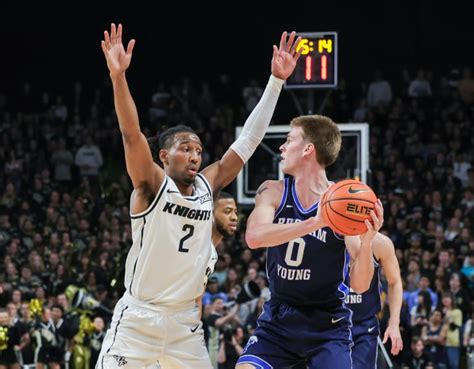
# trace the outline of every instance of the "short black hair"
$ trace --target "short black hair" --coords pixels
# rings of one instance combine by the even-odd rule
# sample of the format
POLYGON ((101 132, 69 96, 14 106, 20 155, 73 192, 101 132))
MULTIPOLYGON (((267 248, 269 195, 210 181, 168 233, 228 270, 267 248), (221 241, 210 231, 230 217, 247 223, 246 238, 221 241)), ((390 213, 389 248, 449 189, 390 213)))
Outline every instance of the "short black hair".
POLYGON ((223 191, 217 191, 219 192, 215 192, 213 196, 214 198, 214 203, 218 203, 216 202, 222 199, 234 199, 234 198, 230 193, 223 191))
POLYGON ((167 129, 159 135, 159 149, 167 149, 171 147, 173 138, 177 133, 184 132, 188 132, 197 135, 197 134, 191 127, 183 125, 177 125, 179 126, 171 127, 167 129))
POLYGON ((59 309, 62 313, 63 314, 64 314, 64 310, 63 306, 62 306, 58 304, 53 304, 55 305, 52 305, 50 309, 52 310, 53 309, 59 309))
POLYGON ((187 126, 181 124, 173 127, 168 128, 164 131, 152 137, 147 140, 151 150, 153 158, 156 162, 160 162, 159 157, 159 151, 162 149, 169 149, 172 144, 174 136, 178 133, 183 132, 188 132, 197 135, 197 134, 191 127, 187 126))

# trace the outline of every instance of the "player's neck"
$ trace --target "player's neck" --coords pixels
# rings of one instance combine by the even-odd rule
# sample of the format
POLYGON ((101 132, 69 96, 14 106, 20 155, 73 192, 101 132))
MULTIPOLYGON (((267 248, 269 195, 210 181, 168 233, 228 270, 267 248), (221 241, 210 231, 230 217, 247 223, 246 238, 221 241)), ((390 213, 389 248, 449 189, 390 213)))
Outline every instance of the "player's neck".
POLYGON ((309 207, 321 198, 322 195, 331 184, 327 178, 325 170, 321 168, 315 171, 314 167, 307 166, 300 169, 300 170, 294 177, 295 186, 299 199, 304 207, 309 207))
POLYGON ((302 165, 298 170, 293 176, 297 190, 301 188, 301 193, 309 191, 319 193, 323 193, 331 184, 327 177, 325 169, 320 167, 309 166, 302 165))
POLYGON ((313 173, 308 173, 305 175, 294 177, 296 193, 301 204, 306 209, 310 207, 320 199, 323 194, 329 186, 329 182, 326 177, 326 173, 324 171, 315 175, 313 171, 313 173))
POLYGON ((219 233, 215 227, 215 225, 213 226, 212 235, 212 242, 215 248, 216 246, 216 248, 220 245, 223 240, 224 236, 219 233))
POLYGON ((175 183, 182 196, 192 196, 194 193, 194 186, 193 184, 187 185, 189 184, 185 184, 179 183, 175 181, 175 183))

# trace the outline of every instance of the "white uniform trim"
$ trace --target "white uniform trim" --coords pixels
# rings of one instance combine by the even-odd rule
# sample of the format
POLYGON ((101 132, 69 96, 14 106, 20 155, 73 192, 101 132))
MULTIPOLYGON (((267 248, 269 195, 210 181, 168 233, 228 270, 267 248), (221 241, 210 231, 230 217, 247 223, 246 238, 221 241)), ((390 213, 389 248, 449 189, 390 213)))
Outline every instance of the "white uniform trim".
MULTIPOLYGON (((193 195, 188 197, 182 196, 174 181, 167 175, 155 198, 147 209, 137 214, 130 214, 131 220, 133 244, 127 257, 125 272, 125 287, 128 293, 136 299, 149 304, 155 304, 171 306, 181 305, 197 298, 204 292, 205 280, 212 252, 212 245, 211 240, 213 215, 212 194, 208 183, 204 176, 198 174, 195 182, 193 195)), ((133 191, 131 199, 136 195, 133 191)))

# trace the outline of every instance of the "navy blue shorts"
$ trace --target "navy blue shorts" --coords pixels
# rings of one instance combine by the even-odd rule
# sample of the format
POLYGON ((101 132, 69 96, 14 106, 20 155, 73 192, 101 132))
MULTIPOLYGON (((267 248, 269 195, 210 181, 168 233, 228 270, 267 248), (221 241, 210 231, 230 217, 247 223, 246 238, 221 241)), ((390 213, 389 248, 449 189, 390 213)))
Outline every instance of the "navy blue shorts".
POLYGON ((248 363, 259 369, 288 369, 305 362, 308 368, 327 369, 345 369, 352 368, 351 359, 351 353, 352 341, 350 329, 352 312, 344 306, 340 306, 327 310, 311 307, 296 307, 288 305, 280 301, 269 300, 264 306, 264 310, 258 320, 258 325, 253 336, 251 336, 237 364, 248 363))
POLYGON ((363 322, 353 323, 352 332, 352 336, 354 343, 352 350, 353 369, 376 369, 378 344, 377 339, 380 334, 378 318, 374 317, 363 322))

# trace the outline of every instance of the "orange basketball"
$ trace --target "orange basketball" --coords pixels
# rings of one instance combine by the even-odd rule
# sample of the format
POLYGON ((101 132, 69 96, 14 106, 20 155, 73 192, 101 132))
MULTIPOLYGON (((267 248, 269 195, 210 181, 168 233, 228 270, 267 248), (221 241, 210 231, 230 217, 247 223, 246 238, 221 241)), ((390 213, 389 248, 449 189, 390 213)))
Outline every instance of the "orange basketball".
POLYGON ((358 235, 366 232, 367 228, 364 222, 366 219, 371 220, 370 211, 374 209, 377 201, 377 197, 371 188, 365 183, 352 179, 343 180, 332 185, 325 194, 322 200, 322 215, 325 222, 334 232, 345 235, 358 235))

